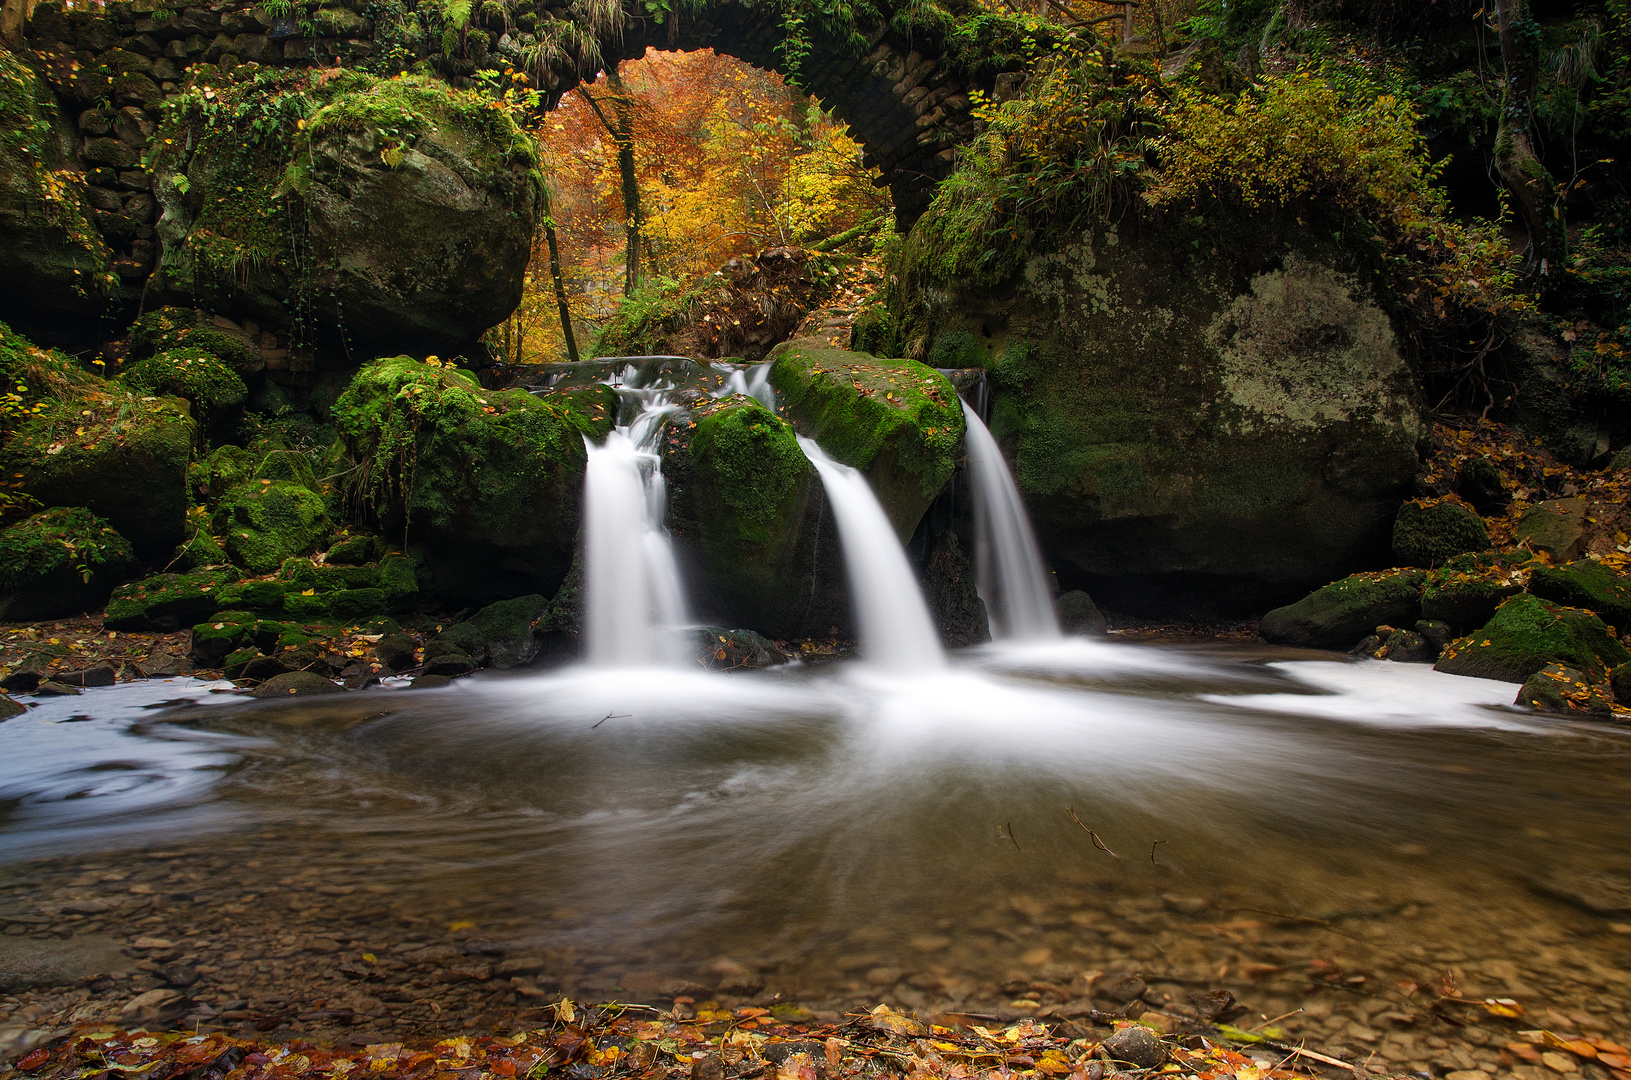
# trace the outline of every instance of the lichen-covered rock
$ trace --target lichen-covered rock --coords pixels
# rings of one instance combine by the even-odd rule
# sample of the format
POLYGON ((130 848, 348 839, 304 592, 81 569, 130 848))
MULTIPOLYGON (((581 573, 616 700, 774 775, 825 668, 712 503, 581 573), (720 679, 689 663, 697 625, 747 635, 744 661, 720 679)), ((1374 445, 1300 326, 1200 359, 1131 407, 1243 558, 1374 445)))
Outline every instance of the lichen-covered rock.
POLYGON ((596 395, 533 395, 523 391, 486 391, 464 371, 395 356, 364 366, 333 407, 336 427, 356 465, 343 479, 346 497, 370 509, 386 535, 426 547, 434 573, 429 588, 449 599, 487 601, 532 592, 552 593, 566 573, 576 542, 585 461, 584 436, 604 437, 614 394, 603 386, 596 395))
POLYGON ((1544 552, 1561 563, 1578 559, 1584 551, 1584 536, 1588 503, 1585 498, 1566 498, 1537 503, 1524 510, 1520 515, 1515 528, 1515 538, 1537 552, 1544 552))
MULTIPOLYGON (((691 577, 693 594, 708 608, 707 617, 722 624, 750 627, 782 639, 826 630, 838 618, 834 610, 842 605, 842 571, 819 559, 821 520, 825 505, 818 478, 797 442, 792 426, 750 398, 735 396, 701 406, 692 412, 695 428, 675 423, 664 440, 663 472, 670 491, 670 524, 681 559, 691 577)), ((837 555, 837 539, 828 520, 827 546, 837 555)))
POLYGON ((1446 501, 1425 504, 1419 501, 1410 501, 1403 504, 1395 521, 1392 537, 1392 549, 1397 565, 1430 568, 1440 565, 1456 555, 1490 550, 1491 546, 1489 534, 1481 518, 1475 513, 1455 503, 1446 501))
POLYGON ((1586 559, 1559 566, 1538 565, 1532 571, 1527 590, 1536 596, 1564 605, 1592 610, 1620 634, 1631 632, 1631 580, 1615 573, 1598 561, 1586 559))
POLYGON ((1549 663, 1525 680, 1513 704, 1532 708, 1541 712, 1565 715, 1583 715, 1607 718, 1613 714, 1612 702, 1601 686, 1588 683, 1582 672, 1559 663, 1549 663))
POLYGON ((192 574, 160 574, 117 588, 108 601, 103 620, 103 627, 114 630, 148 630, 169 632, 202 622, 221 607, 220 598, 222 588, 236 578, 236 571, 200 571, 192 574))
POLYGON ((188 90, 174 97, 155 140, 155 192, 164 211, 158 225, 160 262, 149 284, 149 295, 185 305, 200 297, 210 309, 254 318, 264 325, 288 325, 296 312, 358 345, 449 354, 468 347, 519 303, 542 191, 536 145, 508 114, 476 94, 424 77, 377 78, 357 71, 242 67, 236 74, 197 71, 188 90))
POLYGON ((933 209, 913 229, 892 268, 900 277, 890 307, 907 351, 936 366, 983 366, 990 372, 992 432, 1010 453, 1042 547, 1064 582, 1088 589, 1098 601, 1133 614, 1245 614, 1386 556, 1392 517, 1415 477, 1428 427, 1417 383, 1371 275, 1338 243, 1284 214, 1197 223, 1182 215, 1141 223, 1136 233, 1111 225, 1089 233, 1040 236, 1017 270, 984 276, 947 270, 945 244, 955 226, 933 209))
POLYGON ((772 352, 770 380, 795 423, 837 461, 863 471, 903 542, 910 539, 925 511, 950 480, 965 428, 960 402, 949 381, 936 370, 911 360, 878 358, 831 347, 816 339, 800 339, 781 345, 772 352))
POLYGON ((0 620, 42 620, 101 608, 112 590, 138 567, 129 543, 105 521, 82 508, 58 508, 40 513, 0 531, 0 620))
POLYGON ((111 269, 112 254, 95 225, 76 157, 79 137, 49 89, 23 60, 23 55, 0 47, 0 238, 0 317, 33 333, 48 332, 84 337, 86 327, 95 327, 117 282, 111 269))
POLYGON ((1346 648, 1382 625, 1413 625, 1421 616, 1421 592, 1428 575, 1420 570, 1390 571, 1352 575, 1316 590, 1296 603, 1270 611, 1263 617, 1259 632, 1264 639, 1272 643, 1321 648, 1346 648))
POLYGON ((1602 620, 1587 612, 1559 606, 1524 593, 1505 602, 1488 623, 1474 633, 1450 643, 1434 668, 1452 674, 1522 683, 1549 663, 1560 663, 1582 671, 1589 682, 1603 682, 1611 668, 1631 660, 1631 654, 1609 632, 1602 620))
POLYGON ((276 571, 289 557, 311 554, 330 531, 324 499, 305 486, 287 481, 241 483, 220 500, 212 521, 212 528, 235 563, 257 575, 276 571))
POLYGON ((21 474, 21 489, 47 506, 83 506, 105 519, 130 542, 139 557, 167 558, 187 535, 186 514, 189 505, 187 476, 196 427, 183 401, 142 396, 104 385, 74 399, 55 402, 16 433, 0 456, 0 465, 9 474, 21 474))

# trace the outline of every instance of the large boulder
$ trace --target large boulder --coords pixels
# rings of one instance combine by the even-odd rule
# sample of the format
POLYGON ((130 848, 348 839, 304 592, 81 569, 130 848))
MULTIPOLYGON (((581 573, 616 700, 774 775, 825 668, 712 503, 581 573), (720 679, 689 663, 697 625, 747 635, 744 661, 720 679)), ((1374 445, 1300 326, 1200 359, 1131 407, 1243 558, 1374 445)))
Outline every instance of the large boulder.
POLYGON ((1392 550, 1398 565, 1429 568, 1437 566, 1458 555, 1490 550, 1491 542, 1487 529, 1478 514, 1453 502, 1443 501, 1432 503, 1412 501, 1403 504, 1395 521, 1392 536, 1392 550))
POLYGON ((1421 616, 1421 593, 1428 576, 1423 571, 1407 570, 1352 575, 1325 586, 1293 604, 1269 611, 1260 622, 1260 636, 1272 643, 1321 648, 1348 648, 1381 625, 1412 626, 1421 616))
POLYGON ((168 558, 187 535, 186 514, 189 504, 187 476, 196 427, 183 400, 140 395, 109 385, 89 390, 81 397, 53 402, 20 429, 7 444, 0 461, 6 473, 20 475, 22 489, 45 506, 83 506, 104 519, 131 543, 138 555, 151 559, 168 558))
POLYGON ((75 614, 102 607, 114 587, 129 576, 138 564, 129 543, 105 521, 82 508, 62 508, 45 511, 0 531, 0 620, 40 620, 75 614))
POLYGON ((220 501, 212 519, 212 528, 235 563, 255 574, 271 573, 291 557, 311 554, 331 531, 323 498, 303 485, 288 481, 253 481, 238 485, 220 501))
POLYGON ((864 472, 903 542, 910 540, 925 511, 952 477, 966 424, 952 383, 938 371, 911 360, 879 358, 832 347, 816 339, 805 338, 785 343, 772 351, 770 382, 779 393, 788 415, 834 459, 864 472))
POLYGON ((50 91, 18 54, 0 47, 0 238, 0 317, 34 333, 48 333, 83 338, 108 306, 113 256, 94 223, 76 158, 78 135, 50 91))
POLYGON ((193 78, 194 90, 168 111, 154 142, 155 191, 162 207, 159 264, 149 284, 150 298, 252 317, 263 324, 289 326, 298 316, 342 334, 351 347, 448 353, 471 347, 485 330, 508 316, 520 299, 543 190, 536 143, 489 100, 426 77, 379 78, 361 73, 245 67, 228 74, 207 69, 193 78), (255 155, 243 154, 246 144, 264 148, 255 155))
POLYGON ((489 604, 465 622, 453 625, 433 639, 434 649, 427 649, 427 654, 444 652, 443 646, 451 646, 484 666, 505 669, 526 665, 538 655, 542 644, 534 631, 550 607, 550 600, 538 593, 489 604))
POLYGON ((333 407, 335 425, 353 461, 342 482, 345 497, 381 522, 381 533, 427 549, 429 571, 417 583, 453 600, 483 602, 534 592, 552 595, 568 570, 576 542, 586 455, 584 437, 605 438, 616 411, 616 394, 605 386, 586 392, 533 395, 523 391, 485 391, 467 372, 396 356, 363 367, 333 407))
POLYGON ((673 424, 663 444, 663 471, 670 490, 670 526, 695 604, 707 609, 700 614, 724 625, 750 627, 777 639, 823 634, 848 621, 843 557, 818 476, 799 446, 792 426, 748 397, 734 396, 700 405, 690 413, 695 425, 673 424))
POLYGON ((237 578, 236 571, 202 571, 189 574, 162 573, 115 589, 107 604, 102 623, 106 629, 170 632, 202 622, 222 607, 221 598, 223 587, 237 578))
POLYGON ((1394 513, 1411 486, 1428 427, 1417 383, 1370 272, 1336 241, 1284 213, 1222 223, 1184 217, 1033 237, 1018 265, 968 272, 947 254, 963 227, 938 206, 916 224, 893 267, 900 278, 890 308, 907 352, 939 367, 987 367, 992 389, 991 429, 1009 452, 1045 552, 1065 585, 1082 587, 1116 610, 1137 614, 1258 612, 1360 565, 1385 563, 1394 513))
POLYGON ((1522 683, 1551 662, 1580 670, 1591 683, 1603 682, 1612 668, 1631 660, 1631 654, 1610 633, 1603 621, 1590 613, 1553 604, 1526 593, 1506 601, 1488 623, 1474 633, 1449 643, 1434 668, 1452 674, 1522 683))
POLYGON ((1529 590, 1532 594, 1557 603, 1591 610, 1600 616, 1620 634, 1631 632, 1631 580, 1614 572, 1600 562, 1587 559, 1559 566, 1537 566, 1530 575, 1529 590))

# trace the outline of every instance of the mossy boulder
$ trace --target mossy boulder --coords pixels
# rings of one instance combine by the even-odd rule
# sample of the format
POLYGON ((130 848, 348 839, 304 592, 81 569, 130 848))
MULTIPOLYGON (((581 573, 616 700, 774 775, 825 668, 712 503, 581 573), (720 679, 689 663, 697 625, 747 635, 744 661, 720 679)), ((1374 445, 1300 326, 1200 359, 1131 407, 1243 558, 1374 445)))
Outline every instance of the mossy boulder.
POLYGON ((488 605, 466 621, 450 627, 433 639, 434 648, 427 648, 426 657, 446 652, 444 646, 451 646, 484 666, 505 669, 521 666, 531 661, 539 654, 541 643, 536 633, 537 625, 550 606, 550 600, 538 593, 488 605))
POLYGON ((1200 220, 1181 215, 1080 231, 1039 231, 1020 249, 1017 263, 972 272, 955 264, 959 225, 939 206, 918 222, 890 266, 900 284, 891 292, 890 311, 909 356, 987 367, 991 389, 990 428, 1009 454, 1043 549, 1065 585, 1086 589, 1101 603, 1135 615, 1253 614, 1360 566, 1386 563, 1393 515, 1411 487, 1429 428, 1418 385, 1386 306, 1385 287, 1349 247, 1292 214, 1223 209, 1200 220))
POLYGON ((201 569, 208 567, 229 565, 230 560, 224 549, 204 528, 199 527, 189 540, 180 545, 169 567, 182 572, 201 569))
POLYGON ((734 396, 698 407, 692 414, 695 426, 673 423, 663 445, 663 469, 670 493, 670 526, 697 603, 707 606, 707 617, 727 625, 752 627, 779 639, 824 632, 833 624, 842 605, 842 567, 818 562, 820 530, 825 526, 828 546, 838 555, 832 522, 821 523, 826 504, 817 474, 799 446, 792 426, 748 397, 734 396))
POLYGON ((24 61, 24 54, 0 48, 0 238, 0 317, 34 333, 47 332, 85 338, 87 328, 95 328, 117 289, 111 252, 94 223, 77 157, 81 138, 48 87, 24 61))
POLYGON ((60 508, 45 511, 0 531, 0 620, 40 620, 80 613, 102 607, 114 587, 128 578, 138 565, 132 546, 105 521, 83 508, 60 508))
POLYGON ((258 345, 237 323, 196 309, 181 307, 164 307, 143 315, 131 327, 129 341, 131 355, 140 360, 177 349, 197 350, 212 356, 242 379, 253 377, 264 370, 265 363, 258 345))
POLYGON ((832 347, 817 339, 799 339, 777 347, 772 353, 770 382, 780 394, 788 416, 835 460, 864 472, 903 542, 910 539, 929 504, 942 492, 952 475, 965 427, 960 401, 947 378, 936 370, 911 360, 879 358, 832 347))
POLYGON ((1631 660, 1631 654, 1611 634, 1601 619, 1587 612, 1553 604, 1526 593, 1507 600, 1484 627, 1449 644, 1434 668, 1450 674, 1522 683, 1549 663, 1560 663, 1583 672, 1588 682, 1603 682, 1611 668, 1631 660))
POLYGON ((212 520, 212 528, 235 563, 255 574, 265 574, 276 570, 288 558, 312 553, 331 530, 323 498, 303 485, 287 481, 255 481, 239 485, 221 499, 212 520))
POLYGON ((1620 634, 1631 632, 1631 580, 1614 572, 1602 563, 1588 559, 1557 566, 1537 565, 1530 576, 1528 591, 1544 599, 1573 607, 1590 609, 1601 617, 1620 634))
POLYGON ((1476 513, 1458 504, 1446 501, 1434 502, 1409 501, 1403 504, 1395 520, 1392 538, 1392 549, 1396 562, 1402 566, 1433 568, 1457 555, 1490 550, 1492 545, 1485 523, 1476 513))
POLYGON ((199 297, 209 309, 253 317, 264 325, 289 325, 296 313, 345 336, 353 347, 455 354, 514 311, 521 294, 543 190, 536 145, 504 109, 493 109, 490 100, 427 76, 380 78, 353 70, 238 68, 236 74, 198 71, 186 91, 172 99, 155 141, 155 192, 164 211, 159 225, 160 257, 148 294, 182 305, 199 297))
POLYGON ((263 615, 283 612, 286 590, 282 583, 276 581, 257 580, 229 584, 220 590, 219 600, 223 607, 263 615))
POLYGON ((1423 590, 1421 606, 1423 618, 1444 622, 1461 634, 1487 622, 1507 599, 1523 591, 1523 586, 1513 578, 1508 569, 1498 564, 1466 560, 1433 572, 1423 590))
POLYGON ((387 612, 390 606, 385 593, 377 588, 348 589, 310 595, 289 593, 285 595, 284 610, 288 617, 307 622, 331 624, 355 624, 387 612))
POLYGON ((233 417, 233 410, 242 405, 247 395, 245 383, 237 373, 210 353, 201 349, 182 347, 158 353, 131 366, 120 377, 121 381, 139 393, 183 398, 191 404, 193 414, 214 430, 233 417))
POLYGON ((610 391, 592 395, 532 395, 524 391, 485 391, 467 372, 395 356, 363 366, 333 409, 336 427, 356 465, 341 481, 345 498, 370 510, 386 536, 423 546, 435 571, 430 583, 437 594, 458 601, 485 601, 532 592, 552 593, 566 573, 576 541, 585 461, 584 436, 604 433, 610 421, 605 408, 610 391))
POLYGON ((1428 575, 1418 570, 1392 571, 1356 574, 1324 586, 1296 603, 1269 611, 1261 620, 1260 635, 1271 643, 1330 649, 1347 649, 1382 625, 1411 626, 1421 617, 1421 594, 1428 575))
POLYGON ((194 462, 189 471, 189 482, 194 495, 200 503, 214 508, 228 492, 239 485, 254 480, 259 459, 246 448, 228 444, 215 448, 207 457, 194 462))
POLYGON ((102 623, 106 629, 168 632, 201 623, 221 607, 220 598, 223 587, 236 579, 236 572, 229 571, 204 571, 187 574, 160 574, 117 588, 109 598, 102 623))
POLYGON ((333 681, 314 672, 304 671, 290 671, 271 676, 257 686, 252 694, 257 698, 278 700, 289 697, 344 693, 344 688, 333 681))
POLYGON ((1523 510, 1515 526, 1515 538, 1535 551, 1550 555, 1553 559, 1565 562, 1577 559, 1583 554, 1588 502, 1585 498, 1575 497, 1537 503, 1523 510))
POLYGON ((1611 698, 1602 685, 1587 682, 1583 673, 1559 663, 1549 663, 1525 680, 1514 703, 1546 713, 1609 718, 1613 711, 1611 698))
POLYGON ((275 450, 267 452, 257 467, 255 477, 261 480, 286 481, 297 484, 319 494, 322 490, 309 457, 295 450, 275 450))
POLYGON ((139 557, 167 559, 187 536, 188 470, 196 428, 184 401, 144 396, 109 387, 97 389, 75 399, 56 402, 16 432, 0 457, 7 474, 21 474, 21 489, 47 506, 84 506, 107 521, 130 542, 139 557))

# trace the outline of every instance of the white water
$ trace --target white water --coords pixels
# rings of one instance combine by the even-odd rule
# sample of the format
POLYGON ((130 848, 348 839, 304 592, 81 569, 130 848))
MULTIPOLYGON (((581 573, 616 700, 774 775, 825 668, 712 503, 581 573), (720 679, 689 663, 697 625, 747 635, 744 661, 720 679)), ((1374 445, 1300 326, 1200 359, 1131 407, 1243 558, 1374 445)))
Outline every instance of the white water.
POLYGON ((964 401, 963 410, 967 422, 966 447, 970 459, 976 528, 976 586, 986 607, 993 638, 1000 641, 1046 641, 1060 638, 1061 632, 1045 567, 1020 494, 998 445, 976 412, 964 401))
POLYGON ((670 537, 664 525, 667 498, 658 449, 665 417, 678 409, 660 391, 648 394, 634 421, 611 432, 603 446, 585 439, 588 458, 585 484, 586 522, 585 579, 585 655, 591 666, 620 668, 676 665, 684 662, 678 630, 687 623, 684 595, 670 537))
POLYGON ((815 441, 800 436, 799 444, 820 475, 841 536, 853 603, 861 633, 861 655, 869 664, 896 672, 922 672, 944 668, 944 654, 923 597, 894 529, 862 473, 830 459, 815 441))
POLYGON ((771 411, 775 410, 775 393, 769 382, 771 364, 767 362, 755 365, 748 369, 719 367, 723 370, 728 370, 729 374, 723 389, 725 394, 740 394, 750 397, 771 411))

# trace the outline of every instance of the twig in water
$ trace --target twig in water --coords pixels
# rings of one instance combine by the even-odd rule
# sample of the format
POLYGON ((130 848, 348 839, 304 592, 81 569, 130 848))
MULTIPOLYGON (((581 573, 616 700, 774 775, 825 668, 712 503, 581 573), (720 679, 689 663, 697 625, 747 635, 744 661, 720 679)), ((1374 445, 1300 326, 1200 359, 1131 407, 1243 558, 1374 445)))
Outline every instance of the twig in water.
POLYGON ((1256 1031, 1278 1022, 1291 1016, 1303 1012, 1303 1008, 1298 1008, 1271 1019, 1265 1019, 1259 1024, 1245 1030, 1252 1031, 1256 1031))
POLYGON ((626 718, 633 714, 617 714, 609 713, 604 717, 591 726, 591 730, 597 728, 607 720, 615 718, 626 718))
POLYGON ((1163 840, 1159 840, 1152 842, 1151 855, 1151 863, 1158 865, 1156 858, 1156 848, 1159 844, 1168 842, 1163 840))
POLYGON ((1121 857, 1108 847, 1095 831, 1086 826, 1074 812, 1073 807, 1067 806, 1067 813, 1076 824, 1089 834, 1095 846, 1116 858, 1121 857))
POLYGON ((1004 825, 1008 837, 1014 845, 1017 851, 1023 852, 1013 832, 1011 822, 1004 825))

